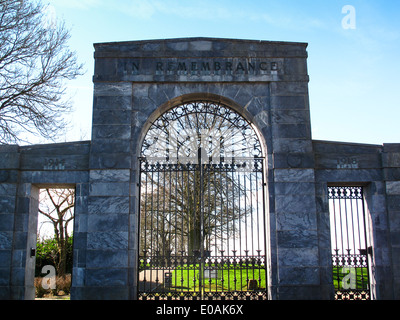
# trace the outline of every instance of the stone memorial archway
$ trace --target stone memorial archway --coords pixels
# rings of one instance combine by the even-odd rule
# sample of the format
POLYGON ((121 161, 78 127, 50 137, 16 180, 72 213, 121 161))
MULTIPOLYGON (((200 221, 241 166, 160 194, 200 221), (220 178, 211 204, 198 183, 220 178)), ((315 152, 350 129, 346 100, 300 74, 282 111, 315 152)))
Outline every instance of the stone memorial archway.
MULTIPOLYGON (((264 261, 256 266, 265 270, 265 289, 261 299, 333 299, 335 290, 332 278, 332 258, 330 234, 328 186, 340 185, 363 186, 370 224, 371 259, 374 274, 370 277, 371 297, 393 299, 396 295, 396 263, 399 252, 391 238, 400 228, 394 217, 399 210, 400 190, 399 162, 400 146, 395 144, 381 146, 312 141, 308 91, 307 44, 301 43, 202 38, 188 38, 95 44, 95 59, 92 140, 84 142, 44 145, 0 147, 0 201, 1 205, 0 256, 0 297, 4 299, 32 299, 34 295, 30 249, 35 246, 35 222, 37 210, 37 191, 40 186, 57 185, 75 186, 76 190, 72 299, 137 299, 141 297, 139 273, 149 265, 156 266, 156 272, 167 268, 162 263, 144 262, 140 239, 141 178, 151 167, 143 167, 143 148, 148 132, 158 119, 178 106, 202 102, 210 105, 226 107, 245 121, 257 135, 262 151, 263 164, 260 172, 263 183, 265 220, 261 222, 265 233, 264 261)), ((210 251, 211 242, 202 246, 191 244, 191 248, 200 250, 204 260, 206 251, 210 251)), ((211 265, 202 259, 200 279, 205 277, 205 269, 211 265)), ((229 263, 245 261, 245 257, 237 260, 232 252, 229 263)), ((163 276, 163 283, 174 281, 163 276)), ((237 170, 237 164, 225 167, 237 170)), ((167 271, 176 272, 169 267, 167 271)))

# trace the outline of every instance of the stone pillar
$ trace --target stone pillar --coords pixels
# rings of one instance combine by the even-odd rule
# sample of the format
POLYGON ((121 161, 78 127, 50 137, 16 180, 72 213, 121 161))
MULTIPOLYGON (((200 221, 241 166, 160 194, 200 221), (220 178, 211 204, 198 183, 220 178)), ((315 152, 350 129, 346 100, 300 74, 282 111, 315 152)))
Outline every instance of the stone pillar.
POLYGON ((23 183, 18 185, 16 203, 16 209, 14 217, 14 226, 11 269, 11 277, 10 281, 11 289, 11 293, 10 298, 16 300, 33 300, 35 297, 34 278, 35 268, 35 253, 31 251, 36 249, 36 245, 39 195, 39 189, 29 183, 23 183))
POLYGON ((0 149, 0 298, 17 300, 34 299, 35 295, 34 281, 37 226, 39 189, 30 183, 20 183, 20 151, 18 146, 1 146, 0 149))
POLYGON ((308 79, 306 75, 306 58, 302 61, 298 59, 296 67, 303 76, 302 81, 282 82, 271 83, 271 108, 273 147, 273 160, 274 174, 273 178, 274 214, 276 221, 276 233, 274 233, 274 223, 271 224, 271 238, 276 234, 276 238, 273 242, 277 246, 272 251, 276 250, 276 267, 275 274, 272 278, 272 297, 279 299, 329 299, 329 293, 321 282, 316 200, 314 162, 311 137, 311 130, 308 100, 308 79))
MULTIPOLYGON (((381 293, 382 298, 391 296, 392 292, 385 292, 385 283, 393 283, 393 299, 397 300, 400 299, 400 217, 400 144, 385 144, 382 157, 384 176, 386 186, 387 204, 388 219, 391 247, 391 261, 393 273, 393 277, 391 276, 391 272, 386 272, 383 281, 380 281, 381 293)), ((386 270, 390 271, 389 266, 386 270)))
POLYGON ((5 299, 11 299, 11 274, 13 251, 13 244, 15 217, 15 208, 17 196, 17 187, 18 177, 19 159, 18 146, 0 146, 0 300, 5 299))
POLYGON ((75 189, 74 225, 74 230, 73 239, 74 243, 73 248, 73 265, 71 291, 71 299, 78 299, 83 294, 82 289, 85 283, 85 277, 87 240, 88 222, 88 194, 89 184, 87 183, 77 183, 75 189))
POLYGON ((80 269, 84 274, 75 288, 75 299, 128 299, 130 290, 128 282, 129 266, 130 181, 131 151, 131 84, 122 82, 114 83, 94 83, 93 125, 91 151, 89 162, 90 170, 88 192, 86 240, 86 245, 85 264, 85 269, 80 269))

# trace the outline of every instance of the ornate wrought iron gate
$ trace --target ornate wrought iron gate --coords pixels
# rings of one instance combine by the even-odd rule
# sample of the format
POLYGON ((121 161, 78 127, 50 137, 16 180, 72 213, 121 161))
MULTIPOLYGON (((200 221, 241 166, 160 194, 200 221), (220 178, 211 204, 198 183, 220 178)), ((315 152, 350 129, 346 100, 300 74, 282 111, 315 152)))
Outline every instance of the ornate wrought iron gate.
POLYGON ((139 244, 139 299, 169 299, 173 300, 204 299, 266 299, 265 227, 264 214, 265 209, 263 163, 264 159, 260 156, 261 148, 253 130, 243 118, 224 105, 207 102, 192 102, 172 109, 157 120, 149 130, 143 146, 140 171, 141 177, 140 227, 139 244))
POLYGON ((340 300, 370 300, 369 266, 368 256, 371 252, 371 248, 367 244, 367 234, 366 230, 363 191, 363 187, 328 187, 328 193, 330 209, 333 276, 335 291, 335 299, 340 300))

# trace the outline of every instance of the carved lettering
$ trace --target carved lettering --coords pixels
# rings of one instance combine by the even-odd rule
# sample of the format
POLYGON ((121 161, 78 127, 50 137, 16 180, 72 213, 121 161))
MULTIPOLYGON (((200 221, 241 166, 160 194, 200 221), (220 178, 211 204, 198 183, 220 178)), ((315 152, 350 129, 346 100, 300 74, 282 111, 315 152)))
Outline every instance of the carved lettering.
POLYGON ((132 70, 135 71, 139 71, 139 64, 135 63, 133 63, 132 66, 132 70))
POLYGON ((210 71, 210 67, 208 62, 204 62, 203 61, 201 70, 204 71, 202 70, 206 71, 210 71))
POLYGON ((167 65, 167 71, 170 71, 174 70, 173 62, 168 62, 167 65))
POLYGON ((260 65, 260 69, 264 71, 267 71, 268 70, 267 63, 265 62, 261 62, 260 65))
POLYGON ((163 71, 163 63, 161 62, 157 62, 156 67, 156 71, 163 71))
POLYGON ((249 73, 250 71, 253 72, 255 71, 255 64, 254 63, 250 63, 249 61, 248 65, 249 69, 249 73))
POLYGON ((49 158, 45 158, 44 163, 44 170, 65 170, 65 159, 49 158))
POLYGON ((186 64, 187 63, 181 62, 178 63, 178 67, 177 71, 187 71, 186 64))
POLYGON ((352 158, 345 157, 337 159, 337 169, 357 169, 359 168, 359 164, 357 159, 356 158, 352 158))
POLYGON ((240 71, 238 70, 243 71, 245 70, 241 62, 239 62, 237 66, 236 71, 240 71))
POLYGON ((152 71, 159 75, 166 74, 170 75, 177 74, 185 74, 189 72, 192 74, 202 75, 203 74, 208 75, 214 73, 219 75, 223 74, 227 74, 231 75, 236 73, 239 74, 268 74, 268 72, 272 73, 272 71, 278 71, 279 67, 277 62, 247 60, 237 61, 216 61, 212 59, 196 61, 190 60, 179 61, 168 59, 154 62, 154 69, 148 67, 147 65, 143 66, 138 62, 132 62, 129 69, 136 74, 142 73, 145 74, 151 73, 152 71))

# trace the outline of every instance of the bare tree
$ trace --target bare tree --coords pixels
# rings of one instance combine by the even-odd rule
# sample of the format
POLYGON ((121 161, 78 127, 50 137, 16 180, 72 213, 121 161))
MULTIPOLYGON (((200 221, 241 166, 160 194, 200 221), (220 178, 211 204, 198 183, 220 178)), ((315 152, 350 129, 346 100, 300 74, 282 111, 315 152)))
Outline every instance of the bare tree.
POLYGON ((238 228, 243 219, 250 215, 250 209, 238 203, 248 197, 245 187, 239 183, 237 173, 229 172, 209 172, 200 177, 200 172, 196 171, 180 172, 180 176, 175 172, 146 173, 147 177, 142 181, 141 208, 140 252, 151 250, 159 251, 161 255, 167 256, 169 251, 176 251, 183 250, 190 253, 203 249, 209 251, 219 243, 226 243, 231 238, 239 237, 238 228))
POLYGON ((71 108, 71 104, 65 96, 66 90, 65 81, 73 79, 82 74, 82 65, 77 63, 76 53, 70 50, 67 45, 70 35, 63 22, 49 21, 45 13, 45 7, 40 1, 26 0, 0 0, 0 143, 14 143, 22 140, 20 134, 25 131, 50 139, 54 139, 58 132, 66 126, 65 115, 71 108))
POLYGON ((66 261, 67 255, 66 246, 68 242, 69 235, 68 230, 69 223, 73 221, 74 215, 75 193, 75 189, 42 189, 40 194, 41 198, 41 204, 40 202, 39 212, 49 219, 53 226, 55 238, 56 239, 58 248, 56 266, 58 276, 64 276, 66 272, 66 261))

